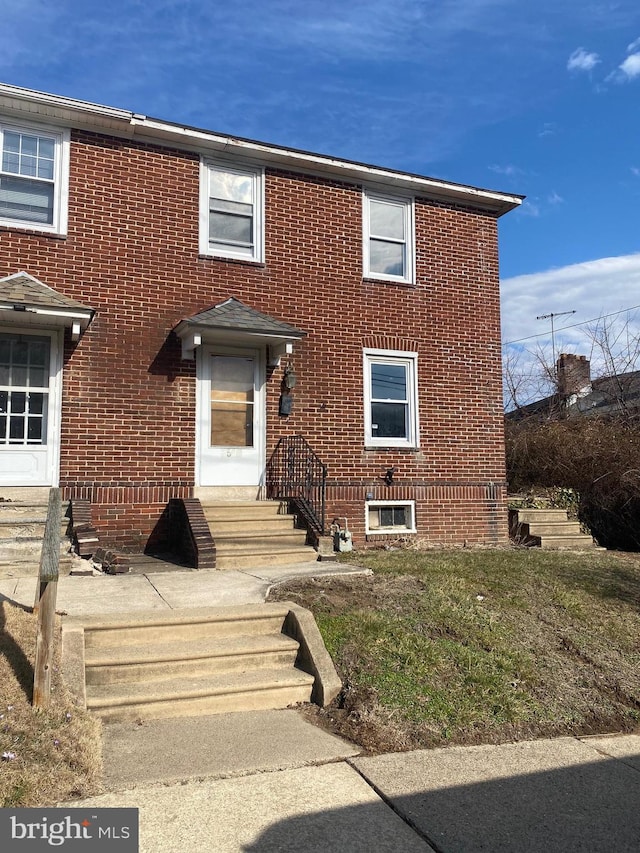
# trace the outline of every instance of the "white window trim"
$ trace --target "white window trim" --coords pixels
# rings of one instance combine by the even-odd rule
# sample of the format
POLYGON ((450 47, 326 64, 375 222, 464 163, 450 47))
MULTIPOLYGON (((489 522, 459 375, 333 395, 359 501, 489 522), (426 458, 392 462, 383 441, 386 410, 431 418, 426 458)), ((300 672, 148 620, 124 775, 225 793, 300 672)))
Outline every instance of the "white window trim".
POLYGON ((415 284, 415 230, 414 201, 413 197, 391 196, 369 191, 365 189, 363 193, 363 269, 365 278, 409 284, 415 284), (370 200, 399 204, 404 207, 405 227, 405 275, 401 276, 391 275, 370 270, 370 200))
POLYGON ((389 447, 418 448, 419 444, 417 361, 418 356, 416 352, 370 349, 363 349, 364 414, 365 434, 365 447, 389 447), (406 438, 375 437, 372 433, 371 406, 371 363, 401 363, 407 365, 408 403, 408 434, 406 438))
POLYGON ((406 533, 416 533, 415 500, 372 500, 365 503, 365 533, 367 536, 396 534, 399 535, 406 533), (411 526, 404 528, 390 527, 392 528, 369 528, 369 510, 373 507, 386 507, 388 506, 403 506, 410 507, 411 515, 411 526))
POLYGON ((264 168, 241 165, 230 162, 203 157, 200 164, 199 235, 199 253, 205 256, 235 259, 251 263, 264 263, 264 209, 265 205, 264 178, 264 168), (214 249, 210 246, 209 237, 209 167, 214 167, 245 175, 249 175, 253 178, 255 186, 254 233, 254 250, 252 255, 237 251, 231 247, 227 250, 222 250, 218 247, 214 249))
POLYGON ((0 127, 1 131, 7 131, 53 137, 55 141, 55 152, 53 218, 53 222, 49 224, 30 222, 20 219, 15 219, 0 217, 0 225, 17 229, 42 232, 66 236, 68 226, 69 178, 70 144, 70 133, 69 129, 54 128, 45 125, 26 123, 15 124, 11 121, 6 121, 0 118, 0 127))

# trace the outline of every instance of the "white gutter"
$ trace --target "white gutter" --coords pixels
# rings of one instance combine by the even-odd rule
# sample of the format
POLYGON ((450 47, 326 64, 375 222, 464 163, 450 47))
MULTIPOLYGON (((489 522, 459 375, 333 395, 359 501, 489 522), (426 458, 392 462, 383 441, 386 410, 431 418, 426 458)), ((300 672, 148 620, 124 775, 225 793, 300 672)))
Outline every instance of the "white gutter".
POLYGON ((370 186, 391 187, 431 198, 469 205, 501 215, 522 204, 523 196, 505 193, 469 186, 294 149, 290 149, 176 124, 119 109, 35 91, 0 83, 0 108, 23 116, 27 114, 33 120, 51 118, 75 128, 110 132, 115 135, 156 144, 166 144, 203 154, 211 153, 235 156, 274 167, 294 170, 308 174, 332 176, 336 179, 370 186))

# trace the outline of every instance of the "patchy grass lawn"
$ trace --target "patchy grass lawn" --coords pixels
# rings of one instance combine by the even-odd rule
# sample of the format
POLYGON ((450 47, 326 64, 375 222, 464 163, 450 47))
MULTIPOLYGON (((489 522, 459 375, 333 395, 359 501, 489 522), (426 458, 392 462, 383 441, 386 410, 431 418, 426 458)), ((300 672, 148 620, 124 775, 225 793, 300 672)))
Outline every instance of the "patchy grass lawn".
POLYGON ((547 552, 536 549, 426 551, 404 550, 353 553, 348 559, 373 570, 372 576, 347 576, 290 582, 275 589, 272 598, 293 600, 311 609, 346 687, 330 708, 315 713, 319 722, 348 737, 371 752, 430 747, 447 743, 485 743, 556 735, 638 730, 640 726, 640 560, 636 554, 547 552))
POLYGON ((77 707, 62 683, 59 668, 60 626, 58 621, 56 651, 52 676, 52 702, 47 710, 36 710, 31 706, 34 672, 36 629, 36 617, 29 611, 5 601, 0 603, 0 756, 0 807, 44 806, 98 792, 101 773, 101 733, 99 721, 77 707))

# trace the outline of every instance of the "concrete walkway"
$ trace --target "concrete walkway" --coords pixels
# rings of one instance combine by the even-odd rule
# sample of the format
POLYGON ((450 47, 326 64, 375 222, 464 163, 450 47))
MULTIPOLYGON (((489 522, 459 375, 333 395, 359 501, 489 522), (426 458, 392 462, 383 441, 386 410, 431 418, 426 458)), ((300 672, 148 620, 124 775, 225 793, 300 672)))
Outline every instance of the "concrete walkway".
MULTIPOLYGON (((119 575, 79 576, 61 576, 58 581, 57 610, 71 616, 80 616, 137 611, 164 610, 194 607, 209 607, 263 603, 271 586, 294 578, 327 575, 363 573, 363 569, 329 561, 319 562, 315 560, 286 566, 274 566, 251 569, 218 571, 210 570, 197 571, 179 568, 174 571, 154 571, 152 565, 148 572, 119 575)), ((30 577, 0 578, 0 601, 4 598, 28 606, 33 606, 36 587, 36 575, 30 577)))
MULTIPOLYGON (((174 853, 185 848, 191 853, 284 853, 365 853, 576 853, 636 853, 640 848, 640 735, 555 739, 494 746, 436 749, 371 757, 359 756, 356 747, 309 724, 296 709, 281 711, 148 721, 104 726, 104 794, 65 806, 86 810, 107 807, 139 808, 141 853, 174 853)), ((270 586, 289 578, 358 571, 342 565, 314 562, 279 568, 217 572, 174 571, 107 577, 63 577, 59 581, 58 608, 73 616, 141 610, 154 610, 262 602, 270 586)), ((5 598, 31 606, 35 591, 35 578, 0 579, 0 599, 5 598)))

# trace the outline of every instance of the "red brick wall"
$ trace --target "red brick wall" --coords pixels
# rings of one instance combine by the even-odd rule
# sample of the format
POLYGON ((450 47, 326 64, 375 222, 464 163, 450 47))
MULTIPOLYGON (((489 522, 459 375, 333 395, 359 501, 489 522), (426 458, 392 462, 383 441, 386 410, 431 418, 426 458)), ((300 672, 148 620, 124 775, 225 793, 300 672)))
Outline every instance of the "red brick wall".
POLYGON ((138 547, 148 535, 169 498, 188 496, 194 480, 195 365, 180 359, 180 346, 170 331, 181 320, 231 296, 309 333, 292 356, 298 378, 291 417, 277 415, 283 364, 267 382, 267 456, 281 435, 301 432, 329 468, 328 517, 346 515, 358 541, 364 538, 364 497, 417 499, 418 535, 437 543, 505 541, 505 535, 497 242, 495 218, 476 211, 418 199, 416 203, 417 287, 362 279, 361 187, 267 169, 265 265, 198 257, 198 156, 81 132, 72 133, 69 226, 67 239, 4 229, 0 232, 0 276, 24 269, 57 290, 98 310, 96 317, 78 345, 66 342, 60 480, 67 494, 90 499, 102 541, 138 547), (420 450, 364 450, 362 353, 363 347, 418 351, 420 450), (381 477, 388 467, 397 466, 394 487, 385 486, 381 477), (494 511, 488 488, 498 483, 498 508, 494 511))

